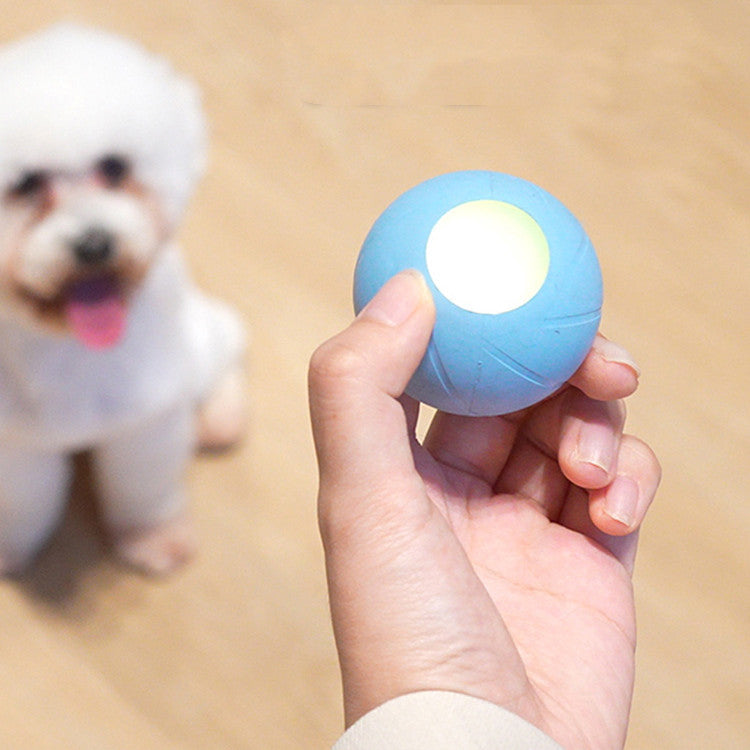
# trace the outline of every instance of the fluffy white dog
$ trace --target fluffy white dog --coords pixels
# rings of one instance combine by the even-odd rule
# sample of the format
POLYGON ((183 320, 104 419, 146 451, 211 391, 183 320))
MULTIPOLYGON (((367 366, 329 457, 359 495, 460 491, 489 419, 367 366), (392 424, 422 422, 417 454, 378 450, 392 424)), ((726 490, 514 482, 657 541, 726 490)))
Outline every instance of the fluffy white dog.
POLYGON ((204 124, 196 90, 165 63, 120 37, 73 25, 61 25, 0 49, 0 574, 18 571, 34 556, 56 526, 65 505, 73 453, 90 449, 105 523, 121 558, 149 572, 167 572, 191 555, 194 544, 186 509, 183 474, 197 440, 214 447, 232 443, 242 430, 241 327, 231 310, 201 294, 190 282, 172 238, 204 162, 205 140, 204 124))

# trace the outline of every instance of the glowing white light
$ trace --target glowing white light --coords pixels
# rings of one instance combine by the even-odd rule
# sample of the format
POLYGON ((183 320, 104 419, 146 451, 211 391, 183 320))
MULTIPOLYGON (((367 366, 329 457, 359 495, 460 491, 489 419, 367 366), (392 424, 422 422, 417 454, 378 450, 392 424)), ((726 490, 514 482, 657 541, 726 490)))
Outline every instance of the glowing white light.
POLYGON ((512 204, 495 200, 478 200, 461 204, 446 212, 435 224, 427 240, 426 251, 427 269, 438 290, 455 305, 474 313, 497 314, 514 310, 532 299, 544 284, 549 268, 549 247, 544 233, 532 216, 512 204))

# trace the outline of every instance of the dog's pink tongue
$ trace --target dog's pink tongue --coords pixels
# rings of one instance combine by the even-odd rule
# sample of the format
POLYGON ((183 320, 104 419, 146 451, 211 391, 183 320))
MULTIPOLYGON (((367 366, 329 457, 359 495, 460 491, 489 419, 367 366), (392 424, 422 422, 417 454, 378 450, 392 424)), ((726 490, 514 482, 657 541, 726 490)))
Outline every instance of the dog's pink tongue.
POLYGON ((117 280, 110 277, 97 277, 76 281, 68 290, 65 308, 66 316, 73 332, 89 349, 98 350, 109 348, 118 342, 124 333, 126 321, 126 309, 117 280))

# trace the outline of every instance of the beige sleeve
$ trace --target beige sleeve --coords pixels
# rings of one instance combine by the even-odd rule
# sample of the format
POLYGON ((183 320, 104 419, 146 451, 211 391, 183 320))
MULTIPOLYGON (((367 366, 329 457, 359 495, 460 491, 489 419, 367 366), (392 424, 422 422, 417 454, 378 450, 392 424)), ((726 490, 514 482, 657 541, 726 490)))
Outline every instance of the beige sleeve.
POLYGON ((370 712, 350 727, 334 746, 333 750, 469 750, 562 750, 559 745, 538 729, 509 711, 489 702, 462 694, 437 691, 427 691, 406 695, 389 701, 370 712))

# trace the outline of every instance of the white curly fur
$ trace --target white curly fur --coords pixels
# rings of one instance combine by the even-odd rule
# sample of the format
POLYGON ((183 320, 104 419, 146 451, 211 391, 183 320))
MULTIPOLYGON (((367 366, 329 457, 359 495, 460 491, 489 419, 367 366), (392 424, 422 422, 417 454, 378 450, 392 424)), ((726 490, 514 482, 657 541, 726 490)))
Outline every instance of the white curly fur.
POLYGON ((0 49, 0 573, 17 570, 30 560, 54 528, 63 508, 73 451, 91 449, 103 514, 123 558, 148 571, 162 572, 178 565, 190 552, 182 477, 195 440, 195 412, 203 403, 206 414, 220 414, 224 423, 203 426, 226 443, 240 430, 236 415, 241 395, 236 378, 243 345, 242 330, 232 310, 200 293, 191 282, 171 238, 205 162, 205 125, 196 89, 167 64, 131 42, 102 31, 68 24, 55 27, 0 49), (118 309, 127 309, 127 325, 122 341, 96 352, 72 336, 63 314, 73 285, 91 273, 71 251, 77 237, 92 227, 103 228, 116 240, 118 266, 106 271, 127 278, 129 292, 118 309), (97 178, 96 163, 112 153, 128 159, 128 184, 116 189, 97 178), (45 174, 44 194, 18 197, 12 188, 32 173, 45 174), (237 428, 226 429, 233 418, 237 428))
POLYGON ((190 81, 176 74, 167 62, 146 53, 139 45, 104 31, 66 23, 60 24, 7 46, 0 54, 0 188, 7 187, 22 171, 38 167, 76 170, 106 153, 123 152, 132 158, 136 178, 160 196, 165 214, 173 225, 177 222, 204 167, 206 151, 206 130, 197 90, 190 81))

